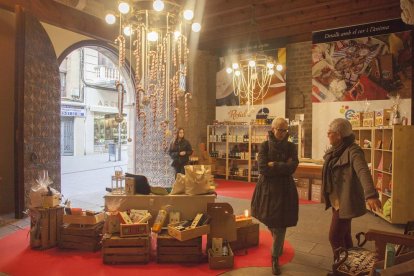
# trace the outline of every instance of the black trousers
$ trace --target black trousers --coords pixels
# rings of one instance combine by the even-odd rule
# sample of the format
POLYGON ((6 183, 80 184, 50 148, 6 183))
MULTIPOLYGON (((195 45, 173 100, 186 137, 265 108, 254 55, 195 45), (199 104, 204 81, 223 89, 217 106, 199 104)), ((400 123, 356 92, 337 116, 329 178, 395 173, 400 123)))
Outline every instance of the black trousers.
POLYGON ((334 253, 334 259, 337 259, 338 256, 335 254, 335 250, 340 247, 349 248, 353 247, 353 243, 351 233, 351 219, 339 219, 339 210, 332 209, 332 219, 330 227, 329 235, 329 239, 332 249, 334 253))

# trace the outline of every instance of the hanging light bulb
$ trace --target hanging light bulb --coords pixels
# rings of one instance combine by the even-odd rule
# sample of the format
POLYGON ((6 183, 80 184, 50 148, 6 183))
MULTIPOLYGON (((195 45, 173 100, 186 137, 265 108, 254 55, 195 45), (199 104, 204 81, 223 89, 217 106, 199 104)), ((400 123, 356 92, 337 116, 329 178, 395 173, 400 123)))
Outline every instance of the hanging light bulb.
POLYGON ((123 14, 127 14, 129 12, 130 8, 129 4, 126 2, 120 2, 118 6, 118 8, 119 12, 123 14))
POLYGON ((235 75, 239 77, 241 74, 241 73, 238 69, 236 72, 235 70, 235 75))
POLYGON ((233 69, 238 69, 239 67, 238 63, 233 63, 232 66, 233 69))
POLYGON ((273 63, 269 62, 267 64, 267 68, 269 69, 273 69, 274 65, 273 63))
POLYGON ((269 75, 273 75, 274 73, 274 71, 275 70, 271 69, 268 71, 269 75))
POLYGON ((125 28, 124 26, 123 33, 127 36, 131 36, 132 32, 132 30, 131 26, 126 26, 125 28))
POLYGON ((160 0, 155 0, 153 3, 153 7, 155 11, 162 11, 164 8, 164 2, 160 0))
POLYGON ((254 60, 250 60, 248 63, 250 67, 255 67, 256 66, 256 62, 254 60))
POLYGON ((148 32, 147 38, 149 41, 154 42, 158 40, 158 33, 154 31, 153 31, 149 33, 148 32))
POLYGON ((184 18, 184 19, 188 20, 192 20, 194 16, 194 12, 191 10, 185 10, 183 14, 184 18))
POLYGON ((229 67, 227 69, 226 67, 226 71, 229 75, 230 74, 234 71, 229 67))
POLYGON ((181 32, 177 30, 177 31, 174 32, 174 37, 176 40, 180 37, 181 33, 181 32))
POLYGON ((111 25, 115 23, 116 22, 116 18, 114 14, 112 13, 108 13, 105 17, 105 19, 106 23, 111 25))
POLYGON ((192 27, 192 31, 197 32, 199 32, 201 29, 201 24, 199 23, 193 23, 191 27, 192 27))
POLYGON ((283 66, 280 64, 279 64, 276 66, 276 70, 280 72, 281 71, 283 70, 283 66))

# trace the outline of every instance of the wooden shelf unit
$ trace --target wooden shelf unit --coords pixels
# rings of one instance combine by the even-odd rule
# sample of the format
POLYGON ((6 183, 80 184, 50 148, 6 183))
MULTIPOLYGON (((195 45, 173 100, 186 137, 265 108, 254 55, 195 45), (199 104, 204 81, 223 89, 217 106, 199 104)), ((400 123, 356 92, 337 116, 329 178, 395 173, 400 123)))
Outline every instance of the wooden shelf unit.
MULTIPOLYGON (((207 152, 214 161, 213 172, 214 176, 223 176, 223 171, 226 179, 248 180, 248 182, 257 181, 258 177, 258 172, 257 155, 261 143, 267 140, 267 132, 271 129, 271 125, 207 125, 207 152), (233 154, 237 152, 237 157, 233 154)), ((303 134, 300 126, 293 126, 289 126, 289 132, 293 127, 295 130, 296 139, 298 143, 298 150, 302 148, 303 134)))
POLYGON ((379 216, 393 224, 404 224, 410 220, 414 220, 414 208, 410 208, 414 195, 414 185, 412 185, 412 181, 414 174, 414 161, 412 155, 414 151, 414 126, 387 126, 383 127, 354 128, 354 132, 360 146, 364 149, 366 161, 371 164, 371 171, 374 183, 380 195, 380 199, 383 207, 388 198, 391 200, 391 217, 386 217, 382 213, 374 212, 379 216), (370 149, 364 148, 364 140, 372 141, 370 149))

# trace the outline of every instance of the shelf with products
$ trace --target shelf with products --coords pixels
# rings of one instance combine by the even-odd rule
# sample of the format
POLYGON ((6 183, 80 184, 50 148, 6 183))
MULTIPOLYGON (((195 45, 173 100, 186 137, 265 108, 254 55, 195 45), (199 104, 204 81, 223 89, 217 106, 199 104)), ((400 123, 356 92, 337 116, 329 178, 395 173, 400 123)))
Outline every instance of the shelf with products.
POLYGON ((414 126, 387 126, 385 127, 380 127, 358 128, 354 129, 358 142, 361 146, 368 143, 361 144, 361 136, 367 141, 371 136, 371 151, 364 150, 365 156, 371 163, 371 172, 375 186, 379 193, 382 206, 386 205, 391 206, 391 212, 389 216, 381 213, 373 212, 391 223, 401 224, 414 219, 414 208, 407 208, 411 203, 414 193, 414 185, 411 185, 412 179, 412 173, 414 169, 414 161, 411 153, 414 151, 414 143, 412 143, 414 136, 414 126))
MULTIPOLYGON (((272 129, 270 125, 209 125, 207 128, 207 151, 215 164, 213 174, 218 175, 217 170, 218 167, 221 171, 225 170, 226 179, 232 179, 235 177, 242 178, 250 182, 258 179, 259 173, 257 160, 260 144, 268 139, 268 131, 272 129), (218 161, 220 166, 217 167, 218 161)), ((295 126, 297 135, 293 140, 301 145, 303 139, 297 139, 302 136, 301 126, 295 126)))

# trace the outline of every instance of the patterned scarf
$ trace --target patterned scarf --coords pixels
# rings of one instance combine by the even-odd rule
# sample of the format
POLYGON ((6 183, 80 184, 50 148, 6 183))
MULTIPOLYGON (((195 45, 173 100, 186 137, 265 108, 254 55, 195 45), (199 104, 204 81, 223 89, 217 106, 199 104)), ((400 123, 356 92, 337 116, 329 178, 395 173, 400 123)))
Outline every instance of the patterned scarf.
POLYGON ((338 161, 340 157, 347 148, 354 143, 355 139, 355 135, 351 133, 351 135, 343 138, 343 142, 339 145, 334 147, 333 145, 330 149, 329 148, 323 157, 325 161, 323 166, 322 175, 323 182, 324 186, 324 191, 329 194, 332 192, 333 182, 332 175, 333 177, 332 170, 334 164, 338 161))

